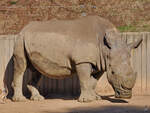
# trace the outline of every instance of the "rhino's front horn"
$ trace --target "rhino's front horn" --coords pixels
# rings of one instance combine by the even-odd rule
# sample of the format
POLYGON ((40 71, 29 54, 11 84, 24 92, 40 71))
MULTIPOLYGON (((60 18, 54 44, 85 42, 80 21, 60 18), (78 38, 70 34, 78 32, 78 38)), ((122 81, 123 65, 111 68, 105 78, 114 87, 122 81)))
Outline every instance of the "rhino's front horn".
POLYGON ((128 45, 128 46, 130 49, 134 49, 138 47, 141 43, 143 40, 144 39, 140 37, 139 39, 138 37, 138 40, 129 44, 128 45))

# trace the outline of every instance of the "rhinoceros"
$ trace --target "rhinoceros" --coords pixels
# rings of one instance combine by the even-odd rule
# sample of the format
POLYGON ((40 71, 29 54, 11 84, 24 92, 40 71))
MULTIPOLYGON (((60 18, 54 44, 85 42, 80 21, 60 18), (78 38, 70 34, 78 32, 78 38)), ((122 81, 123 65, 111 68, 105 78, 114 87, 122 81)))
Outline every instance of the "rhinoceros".
MULTIPOLYGON (((14 48, 13 56, 14 62, 14 78, 12 84, 14 90, 14 94, 12 98, 13 101, 25 101, 26 99, 23 95, 22 91, 23 75, 27 67, 31 65, 38 71, 42 74, 48 77, 60 79, 65 77, 69 77, 77 73, 79 79, 81 91, 80 95, 78 99, 79 102, 89 102, 95 100, 100 99, 100 96, 94 90, 97 82, 102 74, 106 71, 108 80, 115 92, 115 97, 120 98, 131 98, 132 94, 132 89, 134 86, 136 79, 136 73, 133 69, 131 65, 130 59, 131 49, 137 48, 142 41, 142 38, 140 38, 136 41, 127 45, 124 41, 121 41, 121 37, 119 32, 113 24, 107 20, 98 16, 88 16, 84 17, 80 17, 76 19, 70 20, 65 20, 53 19, 49 21, 38 22, 40 21, 31 22, 26 26, 22 30, 18 35, 14 48)), ((32 85, 27 86, 32 93, 31 100, 39 100, 44 99, 39 93, 32 85)))

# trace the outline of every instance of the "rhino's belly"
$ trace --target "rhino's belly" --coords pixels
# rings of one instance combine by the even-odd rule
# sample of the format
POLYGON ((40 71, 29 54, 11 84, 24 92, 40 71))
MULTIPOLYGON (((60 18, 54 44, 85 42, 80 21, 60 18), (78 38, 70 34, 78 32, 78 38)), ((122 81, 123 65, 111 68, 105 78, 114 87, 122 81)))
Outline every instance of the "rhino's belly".
POLYGON ((36 69, 42 74, 48 77, 60 79, 62 78, 71 76, 72 72, 70 68, 69 67, 61 66, 54 62, 49 60, 49 59, 46 58, 41 55, 41 54, 37 52, 33 52, 29 54, 29 55, 31 62, 36 69))

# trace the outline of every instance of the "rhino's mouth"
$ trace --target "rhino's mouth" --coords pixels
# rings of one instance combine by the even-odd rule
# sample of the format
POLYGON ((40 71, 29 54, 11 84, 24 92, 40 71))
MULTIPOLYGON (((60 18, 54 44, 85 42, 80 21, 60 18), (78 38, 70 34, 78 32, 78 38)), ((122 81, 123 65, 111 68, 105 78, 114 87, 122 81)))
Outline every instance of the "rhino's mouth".
POLYGON ((132 96, 132 89, 130 89, 126 88, 121 85, 122 86, 118 88, 114 88, 115 92, 115 97, 118 98, 130 99, 132 96))
POLYGON ((111 76, 110 77, 111 74, 107 76, 108 78, 108 80, 115 92, 115 97, 118 98, 130 99, 132 96, 132 90, 134 82, 130 80, 127 79, 128 78, 123 78, 120 76, 114 77, 116 78, 112 77, 115 75, 111 76), (125 81, 126 79, 129 81, 125 81))

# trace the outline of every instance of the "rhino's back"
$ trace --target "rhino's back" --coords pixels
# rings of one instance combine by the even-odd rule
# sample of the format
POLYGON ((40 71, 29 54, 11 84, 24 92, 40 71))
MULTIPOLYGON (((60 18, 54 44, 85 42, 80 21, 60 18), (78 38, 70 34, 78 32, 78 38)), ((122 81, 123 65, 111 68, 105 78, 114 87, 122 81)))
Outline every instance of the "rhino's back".
POLYGON ((93 35, 95 35, 96 30, 95 32, 96 20, 97 18, 92 16, 88 16, 90 17, 84 18, 86 17, 73 20, 61 20, 53 19, 49 21, 37 22, 39 21, 32 22, 23 29, 22 32, 28 32, 32 33, 36 32, 37 34, 37 32, 44 33, 52 33, 59 34, 67 36, 71 36, 68 38, 72 39, 71 38, 82 40, 85 40, 91 42, 91 41, 95 41, 95 38, 94 40, 93 35))

